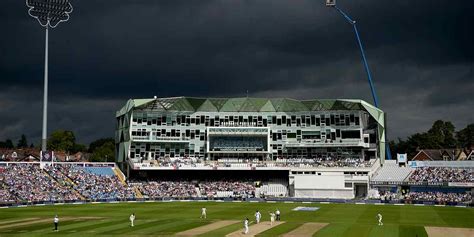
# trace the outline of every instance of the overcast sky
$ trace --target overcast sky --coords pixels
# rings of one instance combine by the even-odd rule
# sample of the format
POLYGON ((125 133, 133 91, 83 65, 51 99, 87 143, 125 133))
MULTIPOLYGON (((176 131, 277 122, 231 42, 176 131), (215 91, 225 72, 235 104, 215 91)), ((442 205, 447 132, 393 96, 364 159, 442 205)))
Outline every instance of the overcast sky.
MULTIPOLYGON (((157 1, 139 0, 92 1, 72 1, 74 9, 69 21, 50 31, 49 74, 49 132, 58 129, 73 130, 79 142, 87 143, 98 138, 114 136, 115 112, 130 98, 147 98, 159 96, 242 97, 249 91, 249 96, 262 97, 287 97, 299 99, 328 98, 345 98, 362 99, 373 103, 352 27, 333 9, 325 7, 323 0, 164 0, 157 1)), ((382 109, 388 113, 388 138, 405 137, 413 133, 427 130, 435 119, 451 120, 459 130, 474 120, 474 1, 423 0, 411 1, 373 0, 365 1, 338 0, 338 5, 356 20, 363 41, 382 109)), ((0 39, 0 141, 10 137, 16 141, 23 132, 31 141, 39 145, 41 133, 44 55, 44 29, 28 15, 24 0, 3 0, 0 15, 3 30, 0 39)))

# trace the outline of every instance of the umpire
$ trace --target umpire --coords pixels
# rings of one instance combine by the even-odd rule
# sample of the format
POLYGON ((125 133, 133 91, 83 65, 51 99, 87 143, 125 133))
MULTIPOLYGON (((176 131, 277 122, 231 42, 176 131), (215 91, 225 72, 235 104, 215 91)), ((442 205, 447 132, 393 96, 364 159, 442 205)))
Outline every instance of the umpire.
POLYGON ((58 215, 55 215, 53 222, 54 222, 54 231, 58 231, 58 227, 59 221, 58 215))

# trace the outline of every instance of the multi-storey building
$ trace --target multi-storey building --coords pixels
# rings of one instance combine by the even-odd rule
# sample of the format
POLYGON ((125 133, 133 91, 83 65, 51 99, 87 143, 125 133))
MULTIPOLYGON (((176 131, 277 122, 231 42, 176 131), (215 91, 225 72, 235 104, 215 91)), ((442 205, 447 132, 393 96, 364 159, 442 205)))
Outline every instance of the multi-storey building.
MULTIPOLYGON (((240 167, 248 169, 292 167, 296 168, 307 167, 361 167, 370 168, 370 161, 383 160, 385 155, 384 112, 361 100, 298 100, 283 98, 208 98, 174 97, 170 98, 130 99, 117 113, 116 146, 116 161, 122 168, 141 169, 190 169, 203 168, 222 169, 240 167)), ((298 175, 298 171, 289 174, 298 175)))

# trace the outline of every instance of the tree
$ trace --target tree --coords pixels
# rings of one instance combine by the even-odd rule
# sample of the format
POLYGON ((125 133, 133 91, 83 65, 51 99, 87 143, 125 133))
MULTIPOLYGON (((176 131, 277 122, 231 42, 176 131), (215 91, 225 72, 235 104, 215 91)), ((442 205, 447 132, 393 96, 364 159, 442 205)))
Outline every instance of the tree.
POLYGON ((71 153, 84 152, 88 151, 87 150, 87 149, 86 145, 82 144, 78 144, 76 143, 71 150, 71 153))
POLYGON ((457 132, 456 136, 458 143, 458 145, 464 148, 469 148, 469 149, 474 146, 474 124, 469 124, 463 129, 457 132))
POLYGON ((51 134, 48 140, 47 146, 48 150, 71 152, 75 146, 76 142, 75 144, 76 139, 73 132, 71 131, 61 130, 57 130, 52 133, 51 134))
POLYGON ((13 149, 14 147, 13 143, 11 139, 7 139, 5 142, 4 148, 13 149))
POLYGON ((26 148, 28 147, 28 143, 25 135, 23 134, 22 133, 20 140, 18 142, 17 148, 26 148))
POLYGON ((455 131, 455 127, 454 126, 451 122, 447 121, 438 120, 433 123, 432 127, 427 133, 431 143, 432 143, 430 148, 452 148, 456 146, 456 140, 454 136, 455 131))
POLYGON ((394 153, 408 153, 408 155, 412 157, 417 153, 419 149, 433 149, 454 148, 458 143, 454 135, 455 133, 455 127, 451 122, 447 121, 438 120, 433 123, 431 128, 427 132, 421 133, 416 133, 408 137, 406 141, 399 138, 398 142, 392 141, 388 143, 390 147, 394 153))
POLYGON ((93 151, 91 157, 90 161, 97 162, 105 162, 103 161, 113 162, 115 159, 114 155, 115 145, 113 141, 108 140, 100 145, 99 147, 95 146, 93 151))
POLYGON ((112 138, 103 138, 96 140, 90 143, 88 152, 92 153, 99 147, 106 143, 111 142, 113 145, 115 142, 116 141, 112 138))

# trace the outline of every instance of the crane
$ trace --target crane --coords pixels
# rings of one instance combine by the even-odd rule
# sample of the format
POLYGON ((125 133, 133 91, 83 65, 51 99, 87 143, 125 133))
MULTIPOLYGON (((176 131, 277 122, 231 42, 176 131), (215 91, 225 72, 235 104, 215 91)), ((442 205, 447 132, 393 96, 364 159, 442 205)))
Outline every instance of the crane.
MULTIPOLYGON (((336 0, 326 0, 326 6, 336 9, 345 19, 348 23, 352 25, 360 51, 365 71, 367 75, 367 79, 370 87, 372 97, 374 102, 374 106, 377 108, 381 108, 379 106, 378 98, 375 87, 373 83, 373 82, 370 69, 368 64, 367 61, 364 50, 359 33, 357 28, 356 21, 351 18, 343 11, 336 5, 336 0)), ((388 160, 392 160, 390 149, 388 145, 386 147, 386 155, 388 160)))

